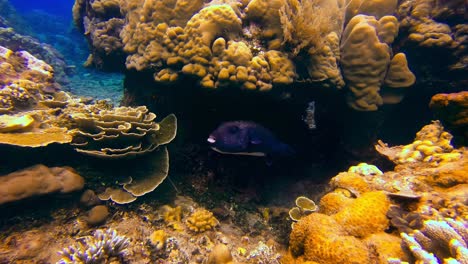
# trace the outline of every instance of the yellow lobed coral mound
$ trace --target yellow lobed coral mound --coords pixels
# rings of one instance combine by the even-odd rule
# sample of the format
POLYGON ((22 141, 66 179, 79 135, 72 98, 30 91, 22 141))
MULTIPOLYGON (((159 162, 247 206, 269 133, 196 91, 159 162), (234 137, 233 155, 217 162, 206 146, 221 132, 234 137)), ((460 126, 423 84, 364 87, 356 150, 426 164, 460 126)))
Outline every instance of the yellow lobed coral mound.
POLYGON ((339 188, 348 190, 354 195, 359 195, 366 192, 370 191, 370 187, 369 185, 363 177, 359 176, 359 174, 351 172, 342 172, 337 175, 330 180, 330 185, 334 188, 339 188))
POLYGON ((388 228, 389 224, 389 220, 387 219, 386 214, 390 206, 390 202, 388 199, 386 194, 380 191, 375 191, 371 192, 368 192, 357 198, 349 205, 332 217, 346 230, 346 232, 350 235, 358 237, 365 237, 371 234, 381 232, 388 228))
POLYGON ((400 237, 396 235, 383 232, 378 232, 380 233, 373 234, 365 238, 364 241, 370 249, 377 253, 376 260, 379 261, 375 263, 387 263, 388 258, 398 258, 405 261, 409 260, 406 254, 401 246, 402 241, 400 237))
POLYGON ((191 230, 195 232, 202 232, 213 229, 215 227, 219 224, 218 220, 213 216, 213 213, 205 209, 196 209, 186 220, 186 224, 190 230, 191 230))
POLYGON ((345 189, 335 189, 334 191, 326 194, 320 199, 320 203, 319 212, 327 215, 331 215, 335 214, 348 206, 353 200, 351 192, 345 189))
MULTIPOLYGON (((351 92, 348 97, 348 104, 353 108, 357 110, 368 111, 373 111, 383 104, 383 100, 379 93, 383 81, 390 61, 390 49, 387 43, 384 42, 379 34, 379 28, 383 25, 372 16, 357 15, 350 20, 343 33, 341 45, 341 62, 343 74, 346 82, 351 92)), ((395 17, 393 26, 397 27, 397 21, 395 17)), ((383 17, 381 20, 387 18, 383 17)))
POLYGON ((318 263, 369 263, 369 254, 365 244, 358 239, 354 237, 346 235, 346 231, 330 216, 318 213, 314 213, 303 218, 295 224, 290 236, 290 250, 295 257, 302 255, 305 261, 314 261, 318 263))

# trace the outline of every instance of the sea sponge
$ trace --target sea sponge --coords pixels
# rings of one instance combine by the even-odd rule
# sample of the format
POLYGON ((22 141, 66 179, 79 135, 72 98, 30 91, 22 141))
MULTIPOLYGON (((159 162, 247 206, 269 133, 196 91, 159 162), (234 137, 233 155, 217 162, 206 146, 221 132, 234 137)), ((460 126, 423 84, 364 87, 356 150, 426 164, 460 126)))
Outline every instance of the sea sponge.
POLYGON ((396 235, 390 234, 384 232, 381 232, 370 235, 363 240, 367 245, 372 250, 377 253, 378 260, 374 263, 387 263, 387 258, 398 258, 405 261, 408 261, 408 258, 401 246, 402 241, 400 237, 396 235))
POLYGON ((205 209, 197 209, 186 219, 186 223, 189 229, 195 232, 202 232, 213 229, 215 227, 219 224, 218 220, 213 216, 213 213, 205 209))
POLYGON ((343 228, 347 234, 357 237, 365 237, 372 234, 384 231, 389 225, 389 221, 386 214, 390 206, 390 202, 384 192, 380 191, 375 191, 369 192, 363 194, 342 210, 332 216, 343 228))

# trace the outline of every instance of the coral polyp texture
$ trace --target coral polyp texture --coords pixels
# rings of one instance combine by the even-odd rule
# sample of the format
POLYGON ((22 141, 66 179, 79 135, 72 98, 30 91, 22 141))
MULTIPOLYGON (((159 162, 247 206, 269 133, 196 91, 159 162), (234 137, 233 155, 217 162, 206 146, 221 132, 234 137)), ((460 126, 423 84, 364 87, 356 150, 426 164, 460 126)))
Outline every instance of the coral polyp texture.
POLYGON ((113 261, 117 261, 121 262, 124 258, 126 254, 126 250, 130 245, 130 240, 123 236, 118 235, 116 231, 111 229, 103 230, 97 229, 92 236, 88 236, 84 237, 79 240, 79 246, 72 245, 63 249, 63 250, 58 253, 63 256, 58 263, 64 264, 69 263, 109 263, 113 261))
POLYGON ((308 83, 339 89, 346 87, 349 105, 356 110, 373 111, 385 103, 398 103, 403 97, 406 88, 414 85, 415 77, 409 68, 405 53, 392 51, 392 44, 399 33, 399 22, 396 16, 397 1, 368 1, 315 0, 303 1, 294 0, 208 1, 193 1, 189 3, 183 0, 123 1, 110 1, 107 6, 100 1, 76 0, 74 8, 75 24, 84 31, 93 48, 88 63, 104 67, 112 61, 109 57, 125 60, 127 70, 151 73, 157 83, 179 83, 188 77, 197 80, 200 86, 211 89, 232 86, 248 90, 267 91, 299 82, 308 83))
MULTIPOLYGON (((467 152, 464 147, 457 149, 450 145, 451 135, 443 129, 439 122, 435 121, 424 127, 416 135, 415 143, 425 141, 429 142, 432 150, 437 149, 420 158, 402 161, 402 153, 418 151, 411 147, 401 146, 389 148, 382 143, 376 148, 383 154, 398 164, 393 171, 383 171, 374 165, 363 163, 350 167, 348 171, 339 173, 328 182, 331 190, 320 199, 317 211, 300 218, 292 214, 293 220, 298 221, 293 224, 289 244, 289 249, 293 258, 298 261, 317 263, 443 263, 465 263, 467 258, 466 251, 466 220, 468 216, 467 196, 468 174, 467 152), (443 158, 435 154, 449 155, 443 158)), ((289 263, 297 263, 288 259, 289 263)))

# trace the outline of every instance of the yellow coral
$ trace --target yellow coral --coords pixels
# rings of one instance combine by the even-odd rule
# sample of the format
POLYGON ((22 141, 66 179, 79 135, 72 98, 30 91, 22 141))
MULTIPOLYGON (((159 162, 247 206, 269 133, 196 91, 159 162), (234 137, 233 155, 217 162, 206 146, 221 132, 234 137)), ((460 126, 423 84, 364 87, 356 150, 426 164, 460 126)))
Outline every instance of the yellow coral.
POLYGON ((347 190, 341 189, 343 190, 336 189, 335 191, 328 193, 321 198, 319 206, 319 212, 327 215, 331 215, 336 213, 338 212, 350 204, 354 199, 351 198, 351 193, 347 190))
POLYGON ((165 245, 167 237, 167 235, 165 231, 163 230, 155 230, 150 236, 150 241, 151 245, 155 247, 157 250, 161 250, 165 245))
POLYGON ((161 209, 163 218, 166 223, 176 222, 180 222, 182 217, 182 210, 181 206, 174 207, 174 208, 168 205, 164 205, 161 209))
POLYGON ((315 261, 319 263, 369 263, 369 254, 365 244, 355 237, 347 236, 345 230, 332 217, 318 213, 314 213, 301 219, 294 227, 290 236, 290 249, 294 256, 298 256, 303 255, 305 261, 315 261))
POLYGON ((16 133, 0 133, 0 144, 4 144, 25 147, 39 147, 46 146, 53 143, 57 143, 61 144, 66 143, 70 143, 72 140, 72 136, 67 133, 66 130, 56 129, 46 129, 41 131, 36 132, 16 133))
MULTIPOLYGON (((336 176, 331 179, 330 183, 332 187, 337 188, 347 189, 348 190, 355 195, 357 195, 370 191, 370 187, 369 185, 364 178, 358 175, 357 173, 341 172, 336 176)), ((350 168, 351 172, 355 169, 350 168)))
POLYGON ((389 46, 379 40, 377 30, 379 23, 375 18, 370 16, 359 15, 352 18, 346 27, 342 37, 341 46, 341 63, 343 74, 351 92, 348 97, 348 103, 353 109, 364 111, 375 111, 383 102, 379 92, 381 84, 384 79, 390 60, 389 46))
POLYGON ((29 127, 34 123, 34 119, 29 115, 15 116, 5 115, 1 115, 0 118, 0 133, 3 133, 16 131, 25 129, 29 127))
POLYGON ((187 218, 186 223, 189 229, 195 232, 202 232, 213 229, 213 228, 219 224, 218 220, 213 216, 213 213, 205 209, 199 209, 195 211, 187 218))
POLYGON ((389 221, 386 216, 390 203, 385 193, 381 191, 374 191, 365 193, 356 199, 349 205, 338 213, 332 216, 343 228, 350 235, 358 237, 364 237, 374 233, 382 232, 388 227, 389 221))
POLYGON ((408 261, 407 255, 406 255, 401 246, 401 242, 402 242, 400 237, 395 235, 382 232, 378 232, 380 233, 373 234, 365 238, 364 241, 367 245, 378 253, 373 263, 387 263, 387 258, 398 258, 405 261, 408 261))

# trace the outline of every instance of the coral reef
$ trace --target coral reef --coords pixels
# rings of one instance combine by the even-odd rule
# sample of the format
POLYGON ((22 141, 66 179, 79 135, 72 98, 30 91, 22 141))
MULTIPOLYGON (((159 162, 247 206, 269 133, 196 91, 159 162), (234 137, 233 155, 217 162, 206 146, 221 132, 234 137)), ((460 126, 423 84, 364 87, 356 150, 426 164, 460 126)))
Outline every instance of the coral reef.
POLYGON ((464 144, 468 136, 468 91, 461 91, 463 92, 448 94, 437 94, 432 97, 429 105, 435 114, 435 115, 450 131, 458 140, 460 144, 464 144))
MULTIPOLYGON (((428 263, 439 263, 444 262, 465 263, 468 258, 468 253, 467 242, 468 244, 467 222, 462 220, 455 220, 448 218, 448 219, 436 221, 437 220, 427 220, 425 221, 421 230, 415 230, 412 234, 400 233, 405 247, 409 249, 417 262, 428 263)), ((402 263, 401 260, 394 258, 389 259, 389 263, 402 263)))
POLYGON ((145 106, 135 107, 115 107, 106 101, 97 101, 93 103, 80 98, 76 98, 65 92, 49 91, 54 79, 52 67, 25 51, 13 52, 1 46, 0 53, 1 71, 5 73, 0 80, 0 84, 5 84, 0 90, 2 112, 9 114, 0 117, 0 144, 12 146, 29 147, 44 147, 53 143, 71 144, 77 152, 103 159, 113 159, 132 158, 158 150, 156 154, 148 158, 152 168, 150 173, 139 173, 133 172, 131 181, 124 184, 125 191, 109 189, 100 197, 105 200, 112 199, 120 203, 127 203, 133 201, 138 197, 154 190, 167 176, 169 163, 167 149, 158 147, 169 143, 174 139, 177 129, 177 118, 173 115, 169 115, 159 123, 155 122, 156 115, 148 110, 145 106))
POLYGON ((450 91, 460 91, 465 90, 466 84, 464 76, 467 74, 467 59, 466 38, 467 34, 466 13, 462 1, 453 0, 449 1, 433 1, 421 0, 413 1, 405 0, 400 3, 398 7, 397 15, 400 21, 400 43, 404 44, 407 55, 412 57, 409 61, 417 61, 417 63, 426 66, 419 69, 418 76, 418 80, 423 80, 427 85, 426 90, 433 89, 437 89, 437 86, 442 85, 451 87, 450 91), (425 82, 430 79, 432 82, 425 82))
POLYGON ((389 148, 382 141, 375 148, 382 154, 387 156, 391 160, 399 164, 410 163, 421 161, 437 165, 441 163, 459 160, 462 155, 459 150, 455 150, 451 144, 452 135, 445 131, 443 127, 439 121, 434 121, 432 124, 424 126, 416 135, 416 137, 413 143, 402 147, 400 146, 389 148))
POLYGON ((55 80, 61 84, 65 84, 68 82, 66 73, 67 67, 64 57, 54 48, 50 45, 43 43, 41 43, 33 38, 28 36, 24 36, 20 34, 16 33, 14 29, 9 27, 0 27, 0 46, 7 48, 16 52, 23 50, 26 50, 37 58, 44 61, 49 64, 54 68, 55 80))
POLYGON ((123 236, 119 236, 115 230, 108 229, 104 230, 99 229, 94 232, 93 236, 82 237, 78 246, 73 245, 65 248, 58 253, 63 257, 58 263, 94 263, 103 262, 107 263, 114 259, 120 260, 124 258, 126 254, 126 249, 130 244, 130 240, 123 236))
POLYGON ((464 220, 467 215, 466 191, 468 186, 466 152, 464 148, 456 149, 450 145, 450 134, 444 130, 438 121, 421 128, 417 134, 415 142, 422 141, 434 142, 433 146, 440 148, 440 152, 435 151, 430 153, 457 152, 457 158, 434 161, 436 159, 416 159, 409 162, 402 162, 396 157, 406 149, 404 146, 389 148, 378 144, 377 149, 398 164, 393 171, 383 172, 375 166, 364 163, 350 167, 348 171, 340 173, 332 179, 329 184, 334 189, 321 198, 318 211, 302 218, 294 224, 290 237, 290 250, 293 258, 320 263, 387 263, 387 259, 392 263, 403 263, 415 261, 436 263, 450 257, 459 260, 464 260, 465 226, 464 220), (464 233, 452 231, 456 228, 464 233), (398 231, 402 233, 401 239, 398 235, 398 231), (460 242, 454 242, 455 236, 460 242), (433 240, 433 244, 426 243, 433 240), (400 244, 406 245, 403 249, 400 244))
POLYGON ((0 177, 0 204, 16 201, 35 196, 45 195, 51 193, 68 193, 80 190, 84 187, 84 179, 72 169, 67 167, 55 167, 49 168, 43 165, 37 165, 35 166, 11 173, 0 177))
POLYGON ((355 110, 374 111, 384 103, 398 103, 402 98, 404 90, 415 82, 415 77, 409 69, 405 54, 400 52, 394 55, 390 46, 398 33, 398 19, 392 16, 396 8, 396 1, 374 1, 370 4, 348 4, 343 1, 325 1, 321 0, 305 1, 289 0, 267 1, 260 0, 248 1, 212 1, 208 3, 196 1, 189 5, 180 0, 168 3, 136 1, 129 3, 110 1, 108 6, 89 1, 76 0, 74 10, 74 21, 84 32, 92 46, 93 51, 90 61, 100 66, 115 60, 104 57, 126 57, 126 69, 142 72, 152 72, 156 83, 180 83, 185 75, 197 79, 201 87, 216 88, 231 86, 249 90, 269 91, 274 87, 280 87, 300 81, 318 83, 340 89, 346 86, 349 93, 348 102, 355 110))

